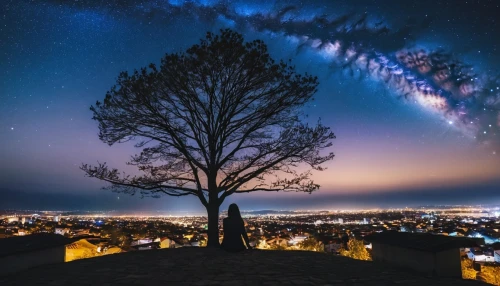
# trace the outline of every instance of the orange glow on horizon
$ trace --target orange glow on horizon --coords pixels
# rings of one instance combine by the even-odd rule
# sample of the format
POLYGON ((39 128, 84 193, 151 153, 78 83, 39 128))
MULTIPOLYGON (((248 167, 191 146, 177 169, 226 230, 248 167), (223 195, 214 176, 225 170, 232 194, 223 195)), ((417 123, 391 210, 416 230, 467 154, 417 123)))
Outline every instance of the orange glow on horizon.
POLYGON ((354 144, 350 144, 342 149, 335 150, 337 155, 334 160, 325 165, 328 169, 321 172, 315 172, 313 178, 315 182, 321 185, 320 191, 331 193, 356 193, 403 190, 415 188, 442 187, 449 187, 495 180, 500 178, 500 156, 489 152, 480 147, 475 148, 471 150, 470 146, 451 146, 445 150, 440 146, 424 146, 388 144, 384 142, 374 142, 370 150, 354 144))

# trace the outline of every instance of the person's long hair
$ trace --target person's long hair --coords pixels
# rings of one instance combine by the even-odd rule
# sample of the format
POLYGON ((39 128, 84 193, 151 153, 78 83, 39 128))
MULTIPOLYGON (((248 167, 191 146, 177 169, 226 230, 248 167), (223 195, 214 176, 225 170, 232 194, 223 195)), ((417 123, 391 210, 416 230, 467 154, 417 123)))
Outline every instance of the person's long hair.
POLYGON ((235 203, 233 203, 229 205, 228 212, 228 216, 230 219, 239 220, 243 221, 239 208, 235 203))

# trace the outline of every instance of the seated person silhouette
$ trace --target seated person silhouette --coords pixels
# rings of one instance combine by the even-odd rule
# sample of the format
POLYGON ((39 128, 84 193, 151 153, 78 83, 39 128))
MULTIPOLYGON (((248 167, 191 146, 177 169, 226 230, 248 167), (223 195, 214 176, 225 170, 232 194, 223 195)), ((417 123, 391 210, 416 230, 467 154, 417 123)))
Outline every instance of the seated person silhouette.
POLYGON ((224 235, 221 247, 223 249, 230 252, 239 252, 245 250, 246 248, 250 249, 252 248, 249 243, 249 240, 245 229, 244 222, 241 216, 239 209, 237 205, 233 203, 229 206, 228 211, 228 217, 223 219, 223 231, 224 235), (246 247, 243 242, 243 238, 245 242, 246 247))

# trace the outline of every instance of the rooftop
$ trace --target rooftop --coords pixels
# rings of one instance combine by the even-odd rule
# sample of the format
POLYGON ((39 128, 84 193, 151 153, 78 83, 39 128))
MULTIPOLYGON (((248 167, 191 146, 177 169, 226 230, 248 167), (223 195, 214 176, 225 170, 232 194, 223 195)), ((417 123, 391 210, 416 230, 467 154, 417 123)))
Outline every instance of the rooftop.
POLYGON ((425 277, 409 272, 403 272, 383 264, 372 262, 354 260, 322 253, 302 251, 274 251, 254 250, 241 253, 228 253, 218 249, 196 248, 171 249, 140 251, 117 254, 65 263, 41 266, 30 270, 28 275, 16 274, 0 277, 0 285, 70 285, 74 286, 83 285, 326 285, 441 285, 487 285, 477 281, 425 277))
POLYGON ((5 238, 0 240, 0 257, 12 255, 17 254, 22 252, 26 252, 40 250, 54 247, 61 246, 72 243, 74 240, 65 237, 60 235, 46 233, 48 234, 36 234, 25 236, 18 236, 9 238, 5 238))
POLYGON ((364 239, 370 242, 385 244, 401 247, 415 249, 425 251, 434 252, 446 250, 454 248, 471 247, 479 246, 475 240, 469 238, 459 237, 453 237, 441 235, 435 235, 426 233, 422 234, 399 232, 383 232, 381 233, 373 234, 365 237, 364 239))

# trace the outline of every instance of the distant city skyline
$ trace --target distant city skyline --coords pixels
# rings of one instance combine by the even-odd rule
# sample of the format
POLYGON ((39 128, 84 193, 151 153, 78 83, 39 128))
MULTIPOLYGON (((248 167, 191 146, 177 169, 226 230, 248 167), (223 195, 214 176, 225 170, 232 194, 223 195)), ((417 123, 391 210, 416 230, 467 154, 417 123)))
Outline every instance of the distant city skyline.
POLYGON ((130 157, 140 151, 131 144, 107 145, 99 140, 97 123, 91 119, 90 105, 102 100, 122 70, 131 71, 157 61, 167 52, 181 52, 199 41, 207 31, 217 32, 221 28, 231 28, 244 35, 245 40, 263 39, 274 59, 291 59, 301 74, 307 72, 319 77, 320 86, 314 100, 304 108, 309 123, 321 119, 337 136, 331 149, 337 157, 326 164, 327 171, 313 173, 313 179, 322 187, 312 195, 291 193, 253 194, 232 196, 221 207, 221 211, 234 201, 244 209, 292 209, 336 207, 395 206, 434 204, 500 203, 500 120, 499 41, 500 27, 496 19, 500 13, 500 4, 493 1, 444 2, 424 1, 386 1, 387 5, 379 5, 372 1, 241 1, 142 1, 142 5, 129 5, 122 1, 14 1, 6 1, 4 12, 0 19, 0 208, 47 208, 143 210, 151 209, 204 211, 197 198, 177 198, 143 199, 99 190, 107 184, 85 177, 79 166, 83 163, 107 162, 109 166, 135 174, 135 169, 124 164, 130 157), (438 71, 430 68, 427 61, 430 57, 447 68, 438 71))
MULTIPOLYGON (((394 208, 415 207, 429 205, 500 205, 500 193, 491 191, 497 187, 498 182, 492 182, 492 186, 463 186, 462 188, 430 190, 411 190, 404 192, 357 194, 334 194, 319 191, 312 194, 288 194, 288 196, 278 196, 264 193, 259 196, 243 194, 234 196, 229 202, 224 203, 221 207, 221 211, 226 210, 228 205, 233 202, 237 203, 242 210, 302 210, 306 209, 317 210, 386 208, 394 208)), ((205 209, 198 202, 196 198, 177 198, 165 196, 160 198, 142 198, 107 192, 103 190, 96 193, 78 193, 74 194, 62 193, 33 193, 13 192, 5 196, 5 200, 0 201, 0 209, 78 210, 89 211, 150 211, 195 212, 204 213, 205 209)))

